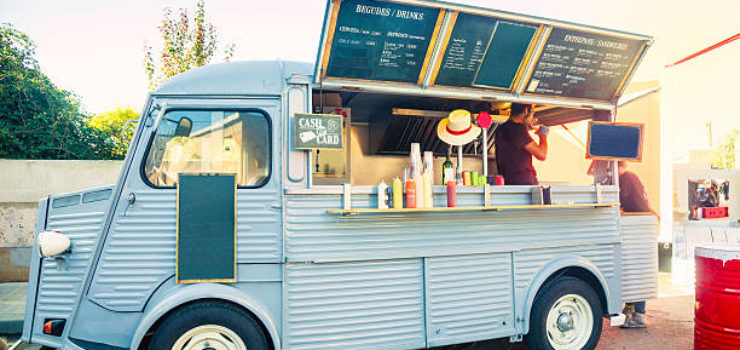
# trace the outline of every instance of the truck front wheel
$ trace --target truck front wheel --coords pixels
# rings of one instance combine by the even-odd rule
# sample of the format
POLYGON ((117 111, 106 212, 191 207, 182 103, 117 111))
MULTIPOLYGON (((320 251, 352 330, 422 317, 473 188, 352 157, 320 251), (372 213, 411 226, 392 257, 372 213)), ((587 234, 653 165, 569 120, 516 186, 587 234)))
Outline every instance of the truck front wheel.
POLYGON ((184 306, 169 315, 157 329, 152 336, 148 349, 153 350, 169 349, 176 350, 203 350, 207 349, 222 350, 265 350, 269 349, 268 341, 258 322, 248 313, 239 307, 231 304, 214 301, 206 301, 184 306))
POLYGON ((533 305, 530 317, 530 329, 525 341, 530 350, 566 350, 595 349, 600 337, 602 326, 602 307, 596 292, 585 282, 575 277, 558 277, 545 285, 538 293, 533 305))

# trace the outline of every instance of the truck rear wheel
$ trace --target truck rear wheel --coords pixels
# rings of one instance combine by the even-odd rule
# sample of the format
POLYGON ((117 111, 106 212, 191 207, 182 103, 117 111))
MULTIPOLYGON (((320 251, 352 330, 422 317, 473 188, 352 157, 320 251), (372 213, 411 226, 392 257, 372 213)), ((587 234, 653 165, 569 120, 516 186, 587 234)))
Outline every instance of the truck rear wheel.
POLYGON ((260 325, 249 313, 234 305, 215 301, 208 301, 188 305, 177 310, 167 317, 154 333, 148 347, 149 350, 160 350, 164 349, 183 350, 263 350, 269 349, 268 341, 260 325))
POLYGON ((546 284, 538 293, 532 308, 529 334, 524 338, 529 350, 566 350, 595 349, 600 337, 602 326, 602 308, 598 296, 591 286, 578 278, 570 277, 559 277, 546 284))

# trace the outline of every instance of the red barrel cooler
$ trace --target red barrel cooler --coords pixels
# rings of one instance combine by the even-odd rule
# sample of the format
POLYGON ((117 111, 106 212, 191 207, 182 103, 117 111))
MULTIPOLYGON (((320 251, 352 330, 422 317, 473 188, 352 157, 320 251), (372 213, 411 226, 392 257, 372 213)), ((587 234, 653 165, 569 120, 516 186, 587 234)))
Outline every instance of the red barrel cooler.
POLYGON ((695 247, 695 308, 694 349, 718 350, 723 349, 740 349, 740 245, 730 245, 706 244, 695 247))

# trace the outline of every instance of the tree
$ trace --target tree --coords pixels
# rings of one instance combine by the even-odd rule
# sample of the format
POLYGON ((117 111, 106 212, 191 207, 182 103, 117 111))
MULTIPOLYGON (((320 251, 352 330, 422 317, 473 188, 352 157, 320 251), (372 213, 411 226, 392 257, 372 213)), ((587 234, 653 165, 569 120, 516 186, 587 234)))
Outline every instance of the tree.
MULTIPOLYGON (((195 18, 191 21, 188 9, 180 8, 178 14, 174 15, 170 8, 165 8, 162 22, 158 29, 164 43, 159 57, 161 61, 157 63, 153 54, 153 47, 145 46, 144 58, 145 70, 149 83, 149 87, 153 90, 163 81, 179 73, 208 64, 212 59, 217 48, 218 38, 217 32, 214 26, 206 21, 206 17, 204 0, 199 0, 196 5, 195 18)), ((229 61, 233 55, 235 44, 228 44, 225 48, 225 54, 224 61, 229 61)))
POLYGON ((28 36, 4 22, 0 27, 0 158, 55 159, 108 159, 113 156, 114 144, 105 134, 87 124, 87 116, 82 113, 79 101, 71 92, 59 88, 53 84, 47 76, 40 71, 34 55, 36 46, 28 36))
POLYGON ((737 141, 740 134, 740 129, 734 128, 728 133, 724 142, 720 144, 714 149, 712 158, 712 168, 730 169, 735 167, 735 142, 737 141))
POLYGON ((133 122, 138 118, 139 114, 132 107, 118 107, 114 109, 94 116, 88 121, 88 125, 101 132, 112 145, 114 149, 112 154, 114 159, 124 159, 129 143, 133 136, 135 123, 133 122))

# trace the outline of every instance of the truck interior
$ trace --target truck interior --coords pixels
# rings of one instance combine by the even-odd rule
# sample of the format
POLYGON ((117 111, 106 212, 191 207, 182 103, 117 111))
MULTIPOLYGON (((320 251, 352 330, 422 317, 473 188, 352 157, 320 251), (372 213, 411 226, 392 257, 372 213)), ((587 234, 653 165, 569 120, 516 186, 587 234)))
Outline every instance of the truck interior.
MULTIPOLYGON (((507 120, 511 103, 497 101, 406 95, 384 93, 314 89, 312 99, 314 113, 342 114, 345 122, 345 148, 341 150, 313 150, 311 167, 314 185, 336 185, 344 183, 355 185, 376 185, 382 181, 388 183, 398 176, 402 176, 404 168, 408 167, 408 157, 412 143, 420 143, 422 151, 434 151, 435 170, 439 169, 451 150, 451 160, 456 163, 457 147, 451 148, 436 136, 437 124, 453 110, 462 109, 470 111, 474 118, 482 111, 490 113, 495 124, 487 130, 487 145, 483 145, 481 136, 463 147, 463 170, 482 172, 483 156, 487 153, 489 175, 496 175, 494 136, 496 127, 507 120)), ((587 120, 609 121, 610 112, 585 108, 579 108, 536 104, 535 115, 541 124, 558 128, 559 133, 554 133, 550 138, 560 138, 576 146, 565 149, 551 148, 550 152, 560 154, 556 161, 579 160, 586 164, 584 147, 585 135, 576 135, 571 129, 585 133, 587 120)), ((586 178, 564 181, 551 180, 547 170, 562 167, 562 163, 557 166, 549 167, 539 174, 542 183, 555 184, 592 185, 595 180, 586 178)), ((434 185, 442 185, 441 178, 434 178, 434 185)), ((589 168, 585 165, 583 170, 584 174, 589 168)))

